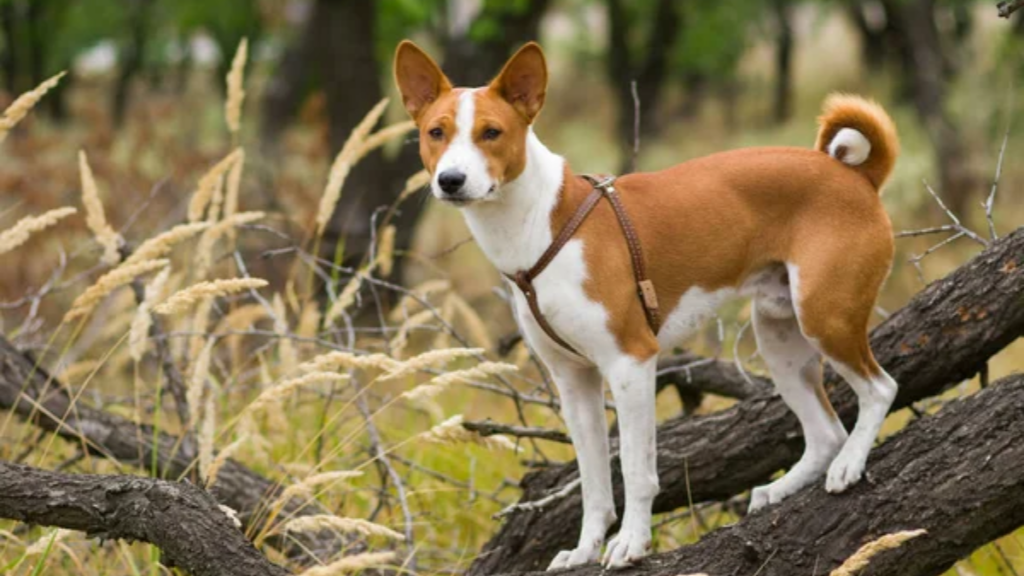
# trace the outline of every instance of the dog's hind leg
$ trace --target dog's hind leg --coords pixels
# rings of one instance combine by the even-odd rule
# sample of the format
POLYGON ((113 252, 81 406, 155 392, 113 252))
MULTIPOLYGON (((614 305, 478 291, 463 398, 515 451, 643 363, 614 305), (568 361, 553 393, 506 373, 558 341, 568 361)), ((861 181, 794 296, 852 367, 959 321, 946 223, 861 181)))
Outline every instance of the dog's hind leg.
POLYGON ((625 488, 625 509, 621 527, 617 535, 609 542, 603 560, 606 567, 621 567, 634 563, 647 554, 651 543, 652 503, 659 490, 656 462, 655 379, 657 356, 653 355, 645 360, 638 360, 630 355, 610 359, 600 367, 611 387, 616 404, 620 434, 620 457, 625 488))
POLYGON ((821 356, 802 334, 791 307, 786 310, 778 310, 767 301, 756 300, 754 305, 753 324, 759 351, 767 365, 779 394, 799 419, 805 440, 805 448, 802 457, 785 475, 771 483, 753 489, 749 510, 754 511, 780 501, 821 477, 847 438, 847 433, 835 413, 822 387, 822 371, 821 356))
POLYGON ((612 490, 607 422, 604 407, 603 382, 596 368, 588 368, 564 362, 547 362, 558 389, 562 406, 562 413, 569 430, 576 453, 581 479, 584 512, 579 541, 576 549, 558 552, 548 570, 565 568, 598 560, 607 531, 616 519, 612 490))
POLYGON ((873 303, 887 270, 874 264, 875 260, 844 257, 837 255, 810 260, 801 268, 791 267, 790 272, 801 330, 857 394, 859 411, 856 423, 847 440, 829 468, 825 488, 830 492, 841 492, 858 481, 863 474, 868 456, 897 393, 897 384, 877 363, 870 348, 867 330, 873 303))

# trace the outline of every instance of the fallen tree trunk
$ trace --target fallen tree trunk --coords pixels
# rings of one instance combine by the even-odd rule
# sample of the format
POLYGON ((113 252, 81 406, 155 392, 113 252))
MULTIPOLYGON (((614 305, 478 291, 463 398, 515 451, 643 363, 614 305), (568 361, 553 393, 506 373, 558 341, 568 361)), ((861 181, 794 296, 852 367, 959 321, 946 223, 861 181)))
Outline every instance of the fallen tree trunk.
MULTIPOLYGON (((905 306, 872 331, 871 344, 879 363, 901 384, 894 409, 938 393, 984 369, 988 359, 1024 333, 1024 227, 1000 239, 945 278, 929 285, 905 306)), ((705 416, 672 418, 658 427, 658 463, 661 491, 654 504, 654 512, 666 512, 693 502, 725 499, 767 481, 773 473, 793 464, 801 455, 803 444, 797 419, 777 396, 759 396, 741 402, 726 410, 705 416)), ((579 532, 582 513, 580 492, 575 490, 542 509, 513 513, 470 568, 470 576, 544 568, 559 550, 573 548, 579 532)), ((523 502, 540 500, 579 478, 575 462, 532 473, 523 478, 523 502)), ((856 417, 856 397, 831 370, 826 370, 826 388, 839 415, 849 427, 856 417)), ((613 459, 615 500, 621 516, 623 491, 617 455, 613 459)))
MULTIPOLYGON (((80 401, 73 404, 66 388, 0 335, 0 408, 9 409, 43 429, 52 432, 87 449, 92 453, 149 471, 155 462, 157 477, 175 479, 184 477, 194 466, 196 455, 192 442, 179 442, 177 438, 162 432, 156 435, 152 426, 133 422, 125 418, 87 406, 80 401)), ((230 459, 221 469, 211 491, 219 502, 237 511, 241 521, 255 533, 259 532, 266 519, 266 503, 276 499, 283 490, 279 484, 230 459)), ((272 536, 267 541, 293 558, 303 559, 303 563, 324 562, 341 552, 356 553, 366 550, 366 544, 355 535, 343 535, 327 529, 316 532, 291 535, 287 538, 272 536)), ((317 503, 294 498, 284 505, 280 517, 329 513, 317 503)))
MULTIPOLYGON (((863 481, 841 495, 828 494, 820 483, 735 524, 706 534, 698 543, 650 557, 634 567, 615 572, 616 576, 652 576, 703 573, 713 576, 756 573, 760 576, 827 575, 865 543, 898 531, 925 529, 927 533, 872 558, 866 573, 872 576, 937 576, 977 548, 1024 525, 1024 422, 1024 375, 1013 375, 972 396, 950 402, 936 415, 918 419, 874 451, 869 460, 870 481, 863 481)), ((597 576, 604 573, 597 563, 560 573, 578 576, 597 576)))
POLYGON ((162 564, 180 568, 194 576, 285 576, 291 572, 272 563, 254 547, 209 494, 192 484, 121 475, 77 475, 54 472, 0 461, 0 517, 38 525, 53 526, 84 532, 93 537, 146 541, 155 545, 163 552, 162 564))

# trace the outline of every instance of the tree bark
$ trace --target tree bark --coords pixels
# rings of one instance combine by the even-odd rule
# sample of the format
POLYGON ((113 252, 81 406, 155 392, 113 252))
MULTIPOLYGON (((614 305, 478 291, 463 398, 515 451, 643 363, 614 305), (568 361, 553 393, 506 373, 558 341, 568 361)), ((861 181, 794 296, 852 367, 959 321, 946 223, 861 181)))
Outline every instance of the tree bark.
POLYGON ((683 405, 685 413, 691 413, 699 407, 705 394, 713 394, 727 398, 746 399, 772 390, 770 381, 759 376, 749 374, 745 377, 733 362, 701 357, 691 353, 684 352, 659 359, 656 383, 656 394, 669 387, 675 389, 683 405))
MULTIPOLYGON (((988 359, 1024 333, 1024 227, 999 240, 942 280, 934 282, 872 331, 871 343, 877 360, 901 386, 893 409, 903 408, 918 400, 938 393, 984 369, 988 359)), ((693 502, 727 499, 769 479, 774 472, 794 464, 802 452, 803 445, 797 420, 777 395, 751 398, 721 412, 704 416, 672 418, 658 427, 658 463, 661 491, 654 504, 654 512, 666 512, 693 502)), ((503 571, 523 571, 544 567, 559 550, 571 548, 577 539, 582 510, 578 490, 545 509, 511 515, 468 572, 476 576, 503 571)), ((556 491, 579 476, 575 462, 528 474, 523 480, 523 502, 537 500, 556 491)), ((833 405, 848 427, 855 420, 856 396, 828 369, 825 382, 833 405)), ((622 486, 617 455, 613 459, 615 497, 621 516, 622 486)))
MULTIPOLYGON (((1013 375, 972 396, 950 402, 938 414, 915 421, 871 453, 867 477, 842 495, 828 494, 819 483, 732 526, 713 531, 695 544, 649 557, 634 567, 615 572, 616 576, 673 576, 679 574, 704 573, 714 576, 755 573, 760 576, 827 575, 865 543, 896 531, 927 529, 927 533, 872 558, 865 573, 874 576, 937 576, 977 548, 1024 525, 1024 444, 1019 441, 1024 431, 1024 375, 1013 375)), ((590 564, 560 574, 586 576, 605 574, 598 564, 590 564)), ((575 531, 570 519, 550 518, 561 530, 575 531)))
POLYGON ((290 572, 272 563, 255 548, 232 522, 210 494, 191 484, 121 475, 74 475, 47 471, 27 466, 0 461, 0 517, 38 525, 54 526, 84 532, 91 537, 145 541, 156 545, 163 553, 162 564, 177 567, 195 576, 287 576, 290 572))
MULTIPOLYGON (((155 475, 161 478, 194 478, 186 471, 193 470, 197 456, 191 442, 185 442, 162 432, 157 435, 152 426, 133 422, 122 417, 89 407, 80 400, 72 403, 67 387, 51 376, 31 358, 15 349, 11 343, 0 335, 0 408, 9 409, 46 431, 54 433, 98 455, 150 471, 155 463, 155 475)), ((279 484, 230 459, 221 470, 211 492, 219 502, 236 510, 242 523, 259 530, 267 519, 264 504, 280 495, 282 488, 279 484)), ((340 535, 328 529, 317 533, 295 534, 287 538, 271 537, 267 541, 291 557, 304 561, 326 561, 341 552, 352 554, 365 551, 366 543, 352 535, 340 535)), ((316 502, 293 499, 284 505, 282 514, 291 516, 329 513, 316 502)))

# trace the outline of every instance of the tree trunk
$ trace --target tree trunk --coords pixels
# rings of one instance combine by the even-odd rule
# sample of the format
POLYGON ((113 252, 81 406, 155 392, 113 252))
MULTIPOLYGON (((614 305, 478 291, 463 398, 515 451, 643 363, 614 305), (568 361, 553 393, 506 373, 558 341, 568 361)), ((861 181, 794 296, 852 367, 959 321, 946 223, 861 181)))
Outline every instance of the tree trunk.
POLYGON ((682 17, 678 3, 673 0, 658 0, 655 10, 652 32, 645 47, 642 59, 631 50, 628 42, 629 19, 622 0, 607 0, 609 46, 607 54, 607 69, 618 109, 616 139, 623 152, 620 174, 634 171, 633 154, 635 135, 635 106, 632 90, 632 82, 636 81, 638 99, 643 112, 640 116, 639 135, 641 140, 655 133, 658 123, 657 112, 667 74, 668 56, 682 28, 682 17))
MULTIPOLYGON (((116 415, 89 407, 80 400, 72 403, 68 388, 51 376, 30 357, 20 352, 8 341, 0 335, 0 408, 9 409, 42 429, 88 449, 95 454, 148 471, 155 465, 155 475, 161 478, 186 478, 197 457, 193 446, 163 432, 156 434, 152 426, 136 423, 116 415)), ((265 503, 280 496, 283 486, 230 459, 221 470, 211 492, 219 502, 238 511, 240 520, 254 531, 259 531, 265 521, 265 503)), ((294 534, 288 538, 272 537, 267 541, 291 557, 309 561, 325 561, 343 551, 348 555, 364 551, 367 545, 356 537, 325 530, 318 533, 294 534)), ((292 516, 329 513, 316 502, 299 497, 285 504, 281 513, 292 516)))
POLYGON ((162 565, 179 568, 194 576, 286 576, 291 572, 272 563, 255 548, 232 522, 210 494, 191 484, 121 475, 70 475, 0 461, 0 518, 12 519, 28 523, 77 530, 98 538, 149 542, 158 547, 163 554, 162 565))
MULTIPOLYGON (((901 386, 893 408, 898 409, 944 390, 984 369, 988 359, 1024 333, 1024 260, 1024 227, 999 240, 942 280, 934 282, 872 331, 871 343, 877 359, 901 386)), ((708 416, 672 418, 658 427, 658 463, 661 491, 654 504, 655 513, 670 511, 693 502, 727 499, 765 481, 775 472, 794 464, 804 450, 797 420, 778 396, 761 396, 743 401, 729 409, 708 416)), ((520 571, 543 568, 559 550, 574 547, 581 520, 581 497, 577 490, 544 510, 512 514, 468 572, 474 576, 504 571, 520 571)), ((579 478, 575 462, 531 473, 523 479, 523 502, 538 500, 579 478)), ((848 427, 855 420, 857 397, 830 370, 826 370, 826 385, 835 408, 848 427)), ((613 459, 615 495, 621 518, 622 486, 617 455, 613 459)))
POLYGON ((777 123, 782 123, 790 118, 792 110, 792 58, 794 46, 794 39, 791 22, 791 7, 790 0, 773 0, 772 5, 778 27, 776 41, 776 73, 773 106, 773 120, 777 123))
MULTIPOLYGON (((928 532, 872 558, 864 574, 875 576, 937 576, 977 548, 1024 525, 1024 444, 1019 440, 1024 431, 1024 375, 1013 375, 972 396, 950 402, 937 415, 920 418, 871 453, 866 478, 841 495, 828 494, 820 482, 775 505, 743 519, 740 523, 713 531, 697 543, 645 559, 635 567, 616 571, 616 576, 670 576, 701 573, 712 575, 755 574, 762 576, 826 576, 865 543, 898 531, 924 529, 928 532)), ((598 564, 590 564, 561 573, 576 576, 598 576, 605 573, 598 564)), ((558 516, 549 518, 553 530, 576 531, 574 520, 558 516)), ((513 566, 497 565, 502 572, 513 566)))
POLYGON ((128 8, 130 13, 129 17, 130 35, 124 51, 117 78, 112 106, 112 115, 114 126, 119 128, 123 125, 127 111, 132 81, 141 70, 148 33, 148 22, 150 7, 153 0, 132 0, 128 8))
POLYGON ((19 91, 17 71, 18 67, 16 34, 17 6, 13 1, 0 2, 0 22, 2 22, 2 32, 4 37, 2 62, 5 87, 12 99, 17 97, 19 91))
POLYGON ((899 45, 904 52, 904 72, 910 83, 910 91, 915 107, 935 150, 940 182, 940 192, 954 211, 962 214, 970 205, 971 193, 977 182, 969 167, 968 154, 961 135, 944 106, 947 94, 947 79, 954 73, 954 62, 944 56, 942 41, 935 23, 935 0, 912 0, 905 2, 883 0, 887 17, 894 20, 893 25, 906 36, 899 45))
MULTIPOLYGON (((377 3, 363 0, 316 0, 310 17, 296 43, 285 54, 275 76, 271 79, 263 115, 266 123, 262 134, 266 150, 272 155, 281 132, 307 92, 308 86, 319 84, 324 90, 329 120, 329 139, 332 156, 339 151, 353 129, 383 97, 375 36, 377 3)), ((406 179, 418 169, 417 146, 405 144, 396 158, 388 160, 380 149, 370 153, 355 166, 345 182, 344 189, 324 239, 325 256, 332 259, 337 244, 344 242, 344 259, 349 265, 367 253, 372 235, 371 219, 374 211, 395 201, 406 179)), ((400 252, 409 246, 419 210, 407 206, 397 214, 393 222, 396 226, 396 251, 400 252)))

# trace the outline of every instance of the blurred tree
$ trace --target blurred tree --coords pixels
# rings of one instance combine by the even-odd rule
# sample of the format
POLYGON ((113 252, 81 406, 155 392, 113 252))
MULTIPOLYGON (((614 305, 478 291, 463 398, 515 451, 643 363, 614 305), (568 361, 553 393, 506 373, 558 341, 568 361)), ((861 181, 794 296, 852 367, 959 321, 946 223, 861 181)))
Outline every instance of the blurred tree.
POLYGON ((968 152, 961 133, 946 107, 950 81, 956 77, 961 46, 972 26, 969 0, 880 0, 878 4, 854 2, 849 5, 850 14, 862 36, 864 60, 869 69, 877 70, 887 61, 899 71, 901 96, 913 104, 935 151, 941 192, 954 210, 961 212, 971 206, 970 197, 978 181, 970 168, 968 152), (937 24, 940 20, 953 22, 951 26, 941 30, 937 24))
POLYGON ((118 128, 123 125, 128 102, 128 96, 132 81, 141 69, 149 32, 152 7, 154 0, 129 0, 127 8, 127 25, 128 29, 122 51, 118 75, 116 80, 112 105, 112 115, 114 126, 118 128))
MULTIPOLYGON (((299 33, 285 52, 267 88, 264 99, 261 141, 270 157, 274 157, 274 151, 283 131, 307 95, 314 89, 322 89, 325 97, 329 123, 329 143, 333 154, 339 150, 353 128, 384 95, 381 80, 383 69, 377 54, 378 4, 363 0, 316 0, 299 33)), ((345 256, 360 257, 366 253, 371 236, 371 215, 378 206, 389 204, 395 199, 404 180, 415 171, 415 146, 403 146, 397 158, 389 159, 379 150, 372 153, 358 163, 346 180, 345 188, 325 238, 328 251, 343 242, 345 256)), ((411 239, 411 210, 403 210, 397 218, 396 246, 403 249, 411 239)))
MULTIPOLYGON (((3 71, 4 88, 14 96, 32 88, 60 70, 68 68, 69 60, 62 58, 59 42, 54 40, 53 32, 60 29, 68 9, 68 4, 61 0, 0 0, 0 32, 3 36, 3 55, 0 61, 3 71)), ((66 77, 47 97, 44 107, 57 120, 64 118, 64 95, 71 79, 66 77)))
POLYGON ((791 22, 792 0, 771 0, 771 6, 774 12, 776 28, 775 85, 773 104, 773 118, 775 122, 780 123, 788 119, 792 111, 792 56, 794 48, 794 37, 791 22))
MULTIPOLYGON (((313 91, 323 89, 329 121, 329 140, 332 151, 338 151, 353 128, 384 94, 381 79, 391 82, 391 55, 399 40, 421 31, 444 47, 443 67, 460 86, 485 84, 517 46, 536 37, 540 21, 550 1, 544 0, 482 1, 477 10, 457 0, 382 0, 374 3, 363 0, 315 0, 302 28, 284 54, 266 90, 263 110, 262 141, 270 154, 303 100, 313 91)), ((362 257, 371 237, 371 217, 376 208, 393 203, 406 178, 419 168, 417 146, 405 144, 393 159, 378 150, 360 161, 348 178, 325 241, 328 250, 343 242, 345 256, 362 257)), ((409 206, 396 217, 396 248, 400 251, 409 245, 419 211, 409 206)))
POLYGON ((453 82, 459 85, 480 86, 487 84, 500 70, 505 61, 516 48, 525 43, 539 38, 539 25, 550 4, 550 0, 485 0, 471 23, 455 21, 449 17, 447 34, 444 43, 444 55, 443 66, 452 76, 453 82))
POLYGON ((679 3, 674 0, 654 0, 654 5, 645 1, 630 3, 628 9, 623 0, 606 0, 609 44, 607 55, 608 74, 616 100, 618 112, 616 138, 623 152, 620 173, 626 173, 633 170, 632 150, 637 127, 641 140, 655 132, 658 117, 657 112, 666 79, 669 75, 670 54, 682 27, 682 13, 679 3), (639 127, 635 126, 635 105, 632 88, 632 81, 636 81, 636 93, 643 111, 640 115, 639 127), (647 34, 639 34, 641 27, 648 27, 647 34))

